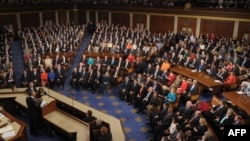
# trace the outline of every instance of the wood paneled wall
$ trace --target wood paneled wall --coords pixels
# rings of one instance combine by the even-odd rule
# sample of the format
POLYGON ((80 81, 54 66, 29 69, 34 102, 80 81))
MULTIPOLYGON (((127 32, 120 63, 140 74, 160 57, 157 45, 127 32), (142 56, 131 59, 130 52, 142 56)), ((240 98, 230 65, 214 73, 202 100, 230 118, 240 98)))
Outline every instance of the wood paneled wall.
POLYGON ((188 32, 195 34, 196 32, 197 20, 194 18, 179 17, 178 20, 178 24, 177 31, 181 31, 185 30, 183 31, 188 32))
POLYGON ((79 23, 78 19, 79 15, 78 16, 78 11, 69 11, 69 19, 70 23, 73 23, 78 24, 79 23))
POLYGON ((232 37, 233 33, 234 26, 234 22, 232 21, 215 20, 206 19, 202 19, 201 22, 200 33, 203 34, 210 33, 214 33, 220 36, 232 37))
POLYGON ((170 30, 171 31, 175 30, 174 29, 174 17, 167 16, 163 16, 151 15, 150 18, 150 30, 151 32, 160 33, 165 33, 165 32, 170 30))
POLYGON ((239 22, 238 36, 238 37, 242 37, 245 33, 250 33, 250 22, 239 22))
POLYGON ((45 21, 48 21, 46 20, 51 21, 53 22, 51 23, 55 23, 56 19, 55 16, 55 12, 43 12, 43 21, 45 26, 45 21))
POLYGON ((90 11, 89 14, 89 20, 95 23, 96 23, 96 16, 95 11, 90 11))
POLYGON ((109 16, 108 12, 98 12, 98 22, 102 22, 103 21, 104 22, 105 21, 107 25, 109 21, 109 16))
POLYGON ((111 23, 117 25, 117 24, 122 25, 126 25, 124 26, 129 27, 130 23, 130 15, 127 13, 112 13, 111 15, 112 19, 111 17, 111 23))
POLYGON ((147 16, 143 14, 133 14, 133 28, 137 27, 137 24, 143 24, 144 25, 144 29, 147 25, 146 26, 147 20, 147 16))
POLYGON ((58 20, 59 24, 66 23, 67 22, 67 18, 66 11, 58 11, 58 20))
POLYGON ((14 14, 12 15, 0 15, 0 25, 11 25, 9 24, 13 25, 14 28, 17 28, 17 22, 16 15, 14 14))
POLYGON ((79 18, 78 16, 79 22, 79 24, 86 24, 87 20, 86 22, 86 11, 81 11, 83 10, 79 11, 78 10, 78 14, 79 18))
POLYGON ((39 13, 30 13, 28 14, 20 14, 20 19, 22 28, 27 27, 36 27, 40 26, 40 24, 39 13), (32 16, 32 21, 31 19, 32 16))

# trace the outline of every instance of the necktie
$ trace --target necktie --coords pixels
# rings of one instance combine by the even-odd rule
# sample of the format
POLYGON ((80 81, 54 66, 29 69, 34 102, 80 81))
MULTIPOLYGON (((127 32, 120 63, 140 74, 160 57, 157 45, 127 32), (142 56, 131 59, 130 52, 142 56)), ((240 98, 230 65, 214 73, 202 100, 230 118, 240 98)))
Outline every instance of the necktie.
POLYGON ((244 61, 243 61, 241 66, 245 66, 244 65, 246 61, 245 59, 244 61))
POLYGON ((150 93, 148 93, 145 99, 146 99, 147 102, 150 95, 150 93))
POLYGON ((193 116, 189 121, 190 124, 196 117, 197 116, 193 116))
POLYGON ((221 119, 220 123, 221 125, 224 121, 225 120, 229 117, 225 116, 221 119))
POLYGON ((114 76, 115 77, 117 77, 118 72, 117 70, 114 76))
POLYGON ((156 77, 158 70, 156 70, 154 76, 156 77))

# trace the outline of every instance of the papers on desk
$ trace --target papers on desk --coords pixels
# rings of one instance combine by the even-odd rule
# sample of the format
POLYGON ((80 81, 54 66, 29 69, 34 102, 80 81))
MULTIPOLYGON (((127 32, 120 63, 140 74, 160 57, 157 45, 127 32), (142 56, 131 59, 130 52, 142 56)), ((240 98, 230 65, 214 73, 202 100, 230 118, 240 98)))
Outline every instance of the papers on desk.
POLYGON ((5 133, 9 131, 13 130, 13 129, 12 125, 7 125, 1 128, 0 129, 0 134, 5 133))
POLYGON ((221 83, 222 85, 223 82, 219 80, 214 80, 214 82, 221 83))
POLYGON ((197 70, 195 69, 193 70, 190 71, 192 72, 197 72, 197 70))
POLYGON ((1 112, 0 115, 0 119, 4 117, 5 117, 1 112))
POLYGON ((216 76, 222 79, 224 78, 220 75, 216 74, 216 76))
POLYGON ((209 74, 211 74, 211 70, 207 69, 206 72, 209 74))
POLYGON ((41 108, 44 107, 47 103, 47 102, 43 100, 42 101, 40 106, 41 108))
POLYGON ((241 95, 242 94, 246 94, 241 91, 238 91, 236 93, 241 95))
POLYGON ((15 136, 15 131, 13 130, 9 131, 8 131, 2 134, 2 138, 8 138, 14 136, 15 136))

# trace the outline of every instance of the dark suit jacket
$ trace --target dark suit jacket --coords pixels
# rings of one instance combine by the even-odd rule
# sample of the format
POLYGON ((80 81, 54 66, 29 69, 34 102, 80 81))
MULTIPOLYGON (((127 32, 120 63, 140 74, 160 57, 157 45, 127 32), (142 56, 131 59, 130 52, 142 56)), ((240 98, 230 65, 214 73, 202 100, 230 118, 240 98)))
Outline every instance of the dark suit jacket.
MULTIPOLYGON (((220 126, 228 125, 232 125, 232 124, 234 120, 234 115, 232 115, 230 116, 221 123, 220 124, 220 126)), ((222 116, 219 121, 220 122, 221 121, 224 116, 222 116)))
POLYGON ((127 68, 126 65, 126 61, 123 61, 122 66, 122 68, 126 69, 131 68, 131 63, 129 62, 127 62, 127 68))
POLYGON ((197 71, 200 72, 201 72, 205 71, 206 68, 206 64, 199 64, 197 67, 197 71))
POLYGON ((198 86, 196 85, 192 88, 193 85, 189 85, 189 87, 187 91, 188 94, 196 94, 198 90, 198 86))
POLYGON ((226 114, 227 111, 227 107, 223 106, 224 107, 214 107, 217 109, 215 109, 213 114, 215 117, 218 116, 220 117, 226 114))
POLYGON ((148 68, 147 66, 145 70, 144 71, 144 73, 147 75, 151 75, 154 71, 153 67, 148 68))
POLYGON ((110 133, 106 133, 108 134, 103 135, 98 138, 98 141, 112 141, 112 134, 110 133))
POLYGON ((43 66, 44 63, 42 59, 40 60, 38 60, 34 63, 37 68, 39 64, 40 61, 40 66, 42 64, 43 66))
POLYGON ((130 92, 131 86, 131 84, 129 80, 127 81, 129 82, 123 81, 123 82, 121 86, 122 89, 126 89, 125 90, 126 93, 130 92))
POLYGON ((161 88, 160 84, 157 83, 156 85, 152 84, 153 90, 159 93, 161 92, 161 88), (155 88, 154 89, 154 87, 155 87, 155 88))
POLYGON ((91 117, 86 117, 82 119, 84 122, 89 123, 97 119, 93 116, 89 116, 91 117))
MULTIPOLYGON (((8 82, 8 81, 10 77, 10 73, 9 72, 7 73, 5 78, 7 82, 8 82)), ((12 77, 15 82, 15 73, 13 73, 12 77)))
POLYGON ((191 107, 188 108, 184 107, 180 112, 180 114, 184 120, 189 119, 191 118, 194 112, 193 108, 191 107))
POLYGON ((40 108, 41 102, 36 102, 33 97, 29 96, 26 98, 26 103, 28 107, 28 113, 29 117, 34 119, 37 120, 38 120, 38 118, 40 114, 40 108))
POLYGON ((139 88, 138 93, 140 96, 139 100, 140 98, 140 101, 146 96, 147 92, 147 91, 145 87, 141 90, 143 91, 140 91, 141 88, 139 88))
POLYGON ((60 70, 60 75, 58 69, 55 70, 55 75, 56 79, 60 79, 60 76, 64 77, 65 75, 65 71, 62 67, 60 70))
POLYGON ((243 61, 245 60, 242 60, 239 64, 240 66, 248 68, 250 67, 250 61, 247 59, 245 63, 243 65, 243 61))
POLYGON ((108 66, 110 63, 111 62, 107 59, 108 60, 103 59, 101 64, 104 66, 108 66))
POLYGON ((61 58, 58 58, 58 59, 56 63, 56 59, 55 57, 52 61, 52 65, 55 66, 56 64, 57 62, 57 64, 61 64, 61 58))
POLYGON ((198 124, 199 125, 195 128, 197 128, 197 132, 193 131, 193 134, 191 135, 196 135, 201 137, 201 136, 205 135, 204 134, 208 129, 206 125, 202 125, 198 124))
POLYGON ((26 90, 26 92, 30 92, 31 90, 35 91, 36 93, 38 91, 36 87, 33 87, 33 89, 31 89, 29 86, 26 90))

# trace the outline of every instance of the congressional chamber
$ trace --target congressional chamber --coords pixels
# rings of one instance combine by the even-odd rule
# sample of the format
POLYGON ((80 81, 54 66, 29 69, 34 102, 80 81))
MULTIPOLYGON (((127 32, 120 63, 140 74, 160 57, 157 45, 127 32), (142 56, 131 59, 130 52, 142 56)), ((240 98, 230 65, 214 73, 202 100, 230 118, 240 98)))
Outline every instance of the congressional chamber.
POLYGON ((154 0, 65 0, 28 0, 24 1, 14 0, 0 1, 0 46, 0 104, 4 109, 0 112, 11 120, 16 133, 13 138, 4 140, 63 140, 110 141, 141 140, 160 141, 171 140, 188 141, 223 140, 224 127, 228 125, 250 125, 250 107, 249 103, 250 83, 250 55, 249 44, 250 36, 250 20, 249 1, 188 1, 178 0, 174 1, 154 0))

